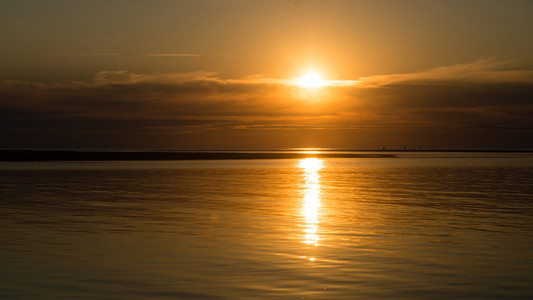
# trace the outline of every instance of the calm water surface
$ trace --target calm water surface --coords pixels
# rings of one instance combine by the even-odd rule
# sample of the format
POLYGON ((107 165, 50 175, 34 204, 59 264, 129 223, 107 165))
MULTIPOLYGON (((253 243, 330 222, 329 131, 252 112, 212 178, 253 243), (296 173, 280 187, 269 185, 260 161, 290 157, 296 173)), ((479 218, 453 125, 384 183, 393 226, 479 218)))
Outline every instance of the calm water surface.
POLYGON ((471 299, 503 298, 531 299, 533 294, 533 157, 529 154, 447 154, 411 157, 384 158, 216 161, 0 163, 0 298, 17 299, 67 298, 106 299, 265 299, 366 299, 370 298, 471 299))

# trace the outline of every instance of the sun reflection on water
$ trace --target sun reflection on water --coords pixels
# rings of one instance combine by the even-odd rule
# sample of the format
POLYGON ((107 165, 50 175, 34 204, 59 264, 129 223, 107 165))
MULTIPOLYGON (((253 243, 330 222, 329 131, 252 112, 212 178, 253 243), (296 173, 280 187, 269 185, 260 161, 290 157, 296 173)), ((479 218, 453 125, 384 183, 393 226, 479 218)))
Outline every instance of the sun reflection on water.
POLYGON ((299 167, 303 169, 305 181, 305 193, 303 207, 303 215, 305 219, 305 239, 303 242, 307 244, 311 244, 317 246, 319 241, 318 231, 320 200, 320 176, 318 171, 323 168, 323 163, 321 159, 315 158, 307 158, 300 160, 299 167))

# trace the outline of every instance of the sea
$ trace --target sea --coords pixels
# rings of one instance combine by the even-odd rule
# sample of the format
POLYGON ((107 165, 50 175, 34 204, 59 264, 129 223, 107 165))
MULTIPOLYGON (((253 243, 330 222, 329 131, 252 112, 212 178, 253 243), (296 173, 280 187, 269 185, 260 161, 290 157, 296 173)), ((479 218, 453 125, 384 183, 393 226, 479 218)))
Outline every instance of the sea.
POLYGON ((448 152, 400 151, 389 157, 322 158, 314 157, 279 159, 236 159, 149 161, 74 161, 0 162, 0 299, 533 299, 533 152, 448 152))

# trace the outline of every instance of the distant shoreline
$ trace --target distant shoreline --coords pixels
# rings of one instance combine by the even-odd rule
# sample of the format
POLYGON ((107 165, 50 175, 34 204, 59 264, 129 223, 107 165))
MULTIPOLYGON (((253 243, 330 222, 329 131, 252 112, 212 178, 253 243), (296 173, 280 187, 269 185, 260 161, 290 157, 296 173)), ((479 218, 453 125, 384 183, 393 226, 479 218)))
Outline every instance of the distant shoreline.
POLYGON ((433 153, 437 152, 478 153, 533 153, 531 150, 428 150, 421 151, 417 150, 409 150, 405 151, 399 150, 324 150, 306 153, 305 151, 283 151, 267 150, 263 151, 241 150, 232 150, 164 151, 86 151, 64 150, 0 150, 0 161, 8 162, 37 161, 152 161, 175 160, 242 160, 265 159, 298 159, 311 157, 322 158, 390 158, 397 157, 397 153, 422 153, 426 152, 433 153))
POLYGON ((324 158, 388 158, 395 157, 395 154, 379 153, 315 153, 293 152, 254 152, 252 151, 242 152, 190 151, 169 152, 147 151, 65 151, 59 150, 55 151, 29 150, 0 150, 0 161, 150 161, 173 160, 217 160, 270 159, 294 159, 311 157, 324 158))

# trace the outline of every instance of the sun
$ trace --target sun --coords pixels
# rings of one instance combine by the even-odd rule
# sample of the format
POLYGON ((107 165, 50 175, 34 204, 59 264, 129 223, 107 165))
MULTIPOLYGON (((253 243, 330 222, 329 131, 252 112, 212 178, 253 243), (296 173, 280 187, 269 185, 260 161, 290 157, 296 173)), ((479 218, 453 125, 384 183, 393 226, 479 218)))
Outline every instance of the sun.
POLYGON ((300 77, 296 79, 296 84, 302 87, 307 88, 315 88, 320 87, 325 85, 326 83, 321 77, 319 73, 315 72, 307 72, 307 73, 300 77))

